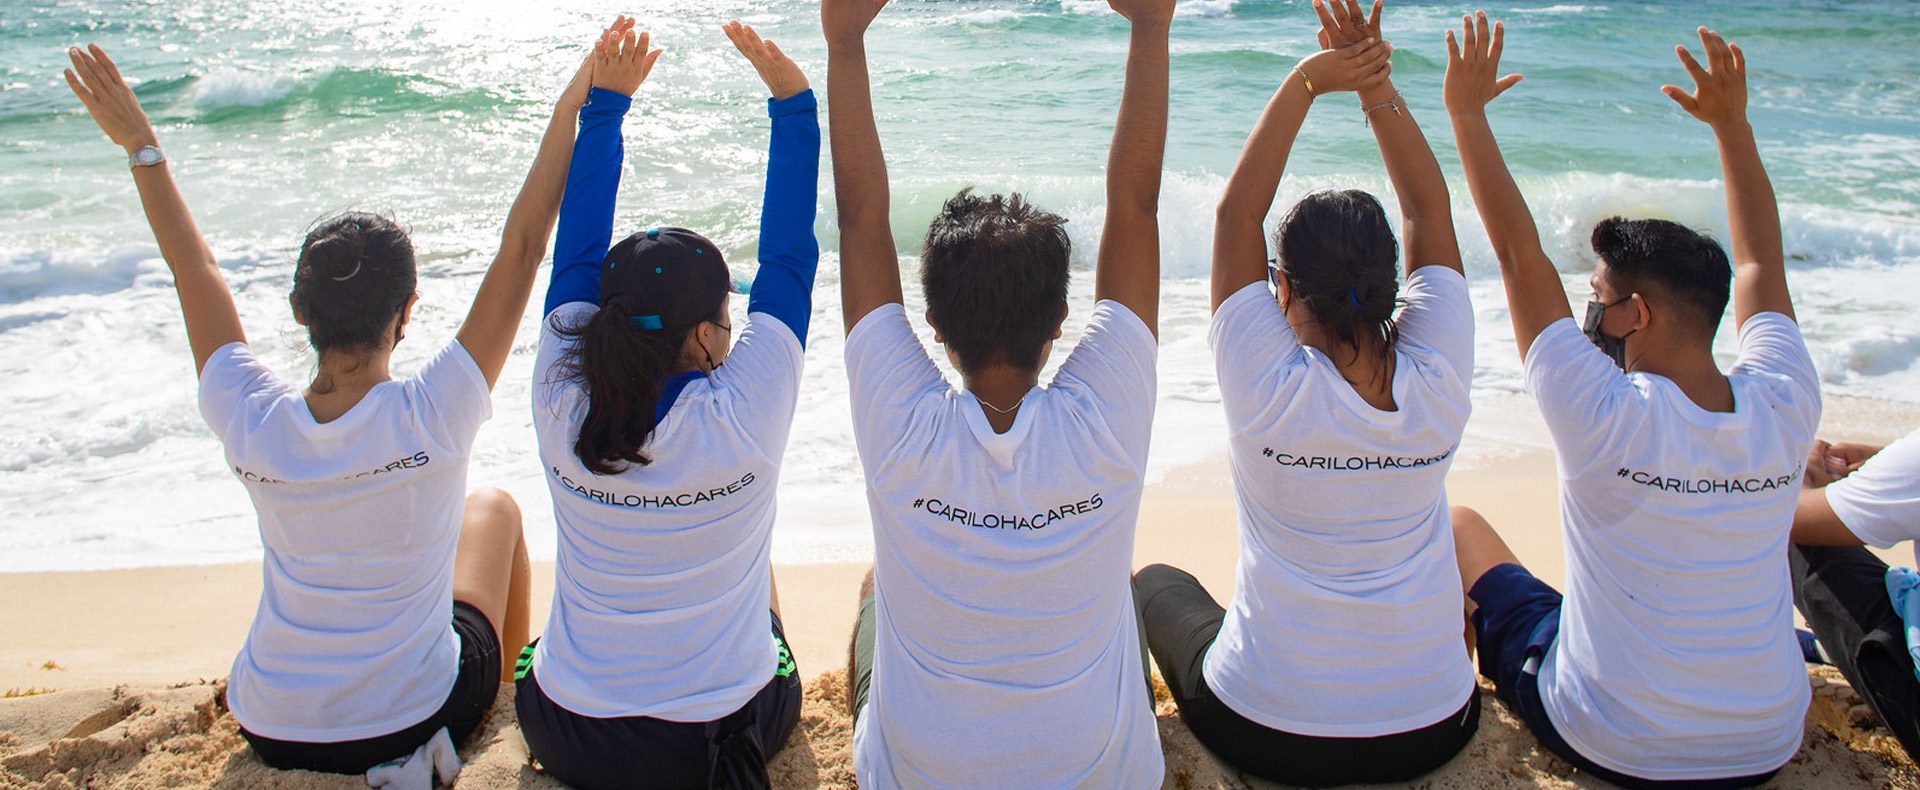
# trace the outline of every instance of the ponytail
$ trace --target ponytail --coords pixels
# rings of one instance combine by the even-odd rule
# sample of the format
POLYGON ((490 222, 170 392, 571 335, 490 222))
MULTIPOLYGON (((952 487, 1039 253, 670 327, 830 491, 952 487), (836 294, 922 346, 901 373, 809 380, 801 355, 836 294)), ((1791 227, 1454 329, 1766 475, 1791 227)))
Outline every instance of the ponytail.
POLYGON ((656 411, 687 335, 698 323, 647 330, 636 327, 627 299, 615 297, 581 323, 555 327, 558 334, 571 343, 560 363, 567 379, 583 387, 589 407, 579 426, 573 451, 585 467, 597 475, 616 475, 632 465, 646 466, 653 461, 645 449, 657 424, 656 411))

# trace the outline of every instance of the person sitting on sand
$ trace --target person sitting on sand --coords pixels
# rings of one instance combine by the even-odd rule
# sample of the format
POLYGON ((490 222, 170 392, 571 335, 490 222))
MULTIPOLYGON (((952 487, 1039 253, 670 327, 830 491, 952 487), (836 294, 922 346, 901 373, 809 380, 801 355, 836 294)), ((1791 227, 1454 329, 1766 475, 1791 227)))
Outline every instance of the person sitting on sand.
POLYGON ((1580 769, 1625 787, 1732 788, 1762 783, 1798 752, 1810 691, 1795 634, 1785 555, 1799 481, 1821 410, 1817 374, 1797 326, 1785 276, 1777 206, 1746 115, 1746 65, 1742 51, 1701 27, 1708 67, 1676 47, 1697 91, 1667 85, 1661 90, 1715 133, 1725 180, 1733 264, 1716 241, 1670 221, 1610 219, 1599 222, 1590 239, 1597 258, 1584 324, 1574 323, 1559 274, 1542 249, 1533 218, 1501 157, 1484 106, 1521 78, 1496 76, 1504 30, 1481 13, 1466 19, 1460 42, 1450 32, 1445 94, 1469 187, 1501 267, 1526 380, 1555 442, 1568 581, 1564 596, 1528 573, 1481 515, 1462 507, 1453 512, 1456 548, 1483 671, 1547 747, 1580 769), (1727 304, 1730 288, 1738 336, 1737 362, 1724 374, 1716 367, 1711 344, 1727 304))
POLYGON ((1478 729, 1480 699, 1457 617, 1461 600, 1444 481, 1470 413, 1474 320, 1441 169, 1404 100, 1390 82, 1389 44, 1379 39, 1379 2, 1368 19, 1356 0, 1318 2, 1324 50, 1306 58, 1287 75, 1250 136, 1218 207, 1214 239, 1211 341, 1228 422, 1241 538, 1232 608, 1224 610, 1193 576, 1165 565, 1148 565, 1134 577, 1154 658, 1185 722, 1202 745, 1242 772, 1271 781, 1309 786, 1408 781, 1438 768, 1462 749, 1478 729), (1360 190, 1315 192, 1291 208, 1275 235, 1277 289, 1269 290, 1264 224, 1296 136, 1316 98, 1355 89, 1401 204, 1408 287, 1398 288, 1396 240, 1378 200, 1360 190))
POLYGON ((959 194, 948 200, 927 231, 920 269, 929 322, 965 387, 950 386, 907 319, 889 208, 889 183, 871 103, 864 35, 886 0, 825 0, 821 10, 828 47, 833 156, 842 245, 842 299, 855 440, 865 473, 875 539, 875 567, 863 595, 851 659, 855 773, 863 787, 1049 787, 1158 788, 1164 771, 1128 578, 1155 401, 1159 280, 1158 198, 1167 121, 1171 0, 1109 0, 1131 26, 1125 85, 1108 165, 1106 215, 1094 278, 1095 309, 1081 340, 1046 388, 1036 383, 1068 312, 1069 242, 1063 219, 1013 195, 959 194))
POLYGON ((501 245, 455 338, 410 379, 393 380, 388 364, 417 303, 415 254, 407 233, 390 218, 355 212, 324 219, 307 234, 294 269, 290 307, 319 357, 315 376, 303 391, 266 368, 249 347, 231 295, 172 178, 148 119, 106 52, 73 48, 67 80, 106 135, 130 153, 133 175, 162 255, 173 274, 198 375, 200 409, 257 510, 264 552, 262 599, 228 682, 226 702, 255 753, 274 768, 360 774, 446 737, 453 746, 465 741, 491 707, 508 666, 501 648, 527 639, 530 571, 516 503, 500 490, 466 493, 467 462, 480 424, 491 415, 491 391, 507 359, 555 221, 573 142, 574 119, 587 94, 591 61, 583 65, 557 102, 530 172, 506 219, 501 245))
POLYGON ((729 316, 732 281, 718 245, 689 229, 661 228, 635 233, 609 248, 623 157, 621 123, 659 54, 644 32, 596 66, 561 210, 532 391, 535 428, 559 535, 554 604, 543 638, 523 651, 516 674, 519 723, 532 756, 548 774, 582 790, 632 786, 641 776, 651 788, 764 786, 767 760, 783 746, 799 719, 802 684, 784 637, 769 557, 780 466, 795 415, 819 249, 814 234, 820 138, 815 98, 796 63, 736 21, 723 29, 770 89, 771 147, 758 248, 760 265, 737 344, 729 316))
MULTIPOLYGON (((1907 568, 1890 567, 1862 546, 1889 548, 1903 541, 1920 539, 1920 431, 1916 431, 1883 448, 1858 444, 1817 442, 1808 462, 1806 480, 1794 519, 1790 557, 1795 602, 1830 660, 1859 692, 1911 756, 1920 753, 1920 685, 1914 653, 1920 637, 1920 575, 1907 568)), ((1916 544, 1916 565, 1920 568, 1920 544, 1916 544)))

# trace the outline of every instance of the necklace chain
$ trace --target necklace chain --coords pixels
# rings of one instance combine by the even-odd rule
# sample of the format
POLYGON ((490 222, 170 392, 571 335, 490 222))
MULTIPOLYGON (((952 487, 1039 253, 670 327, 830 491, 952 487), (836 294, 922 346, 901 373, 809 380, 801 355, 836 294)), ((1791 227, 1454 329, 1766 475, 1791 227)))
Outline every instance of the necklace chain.
POLYGON ((987 408, 1002 415, 1010 414, 1019 409, 1023 403, 1026 396, 1024 395, 1011 406, 1005 409, 1002 409, 980 398, 976 395, 976 401, 987 408))

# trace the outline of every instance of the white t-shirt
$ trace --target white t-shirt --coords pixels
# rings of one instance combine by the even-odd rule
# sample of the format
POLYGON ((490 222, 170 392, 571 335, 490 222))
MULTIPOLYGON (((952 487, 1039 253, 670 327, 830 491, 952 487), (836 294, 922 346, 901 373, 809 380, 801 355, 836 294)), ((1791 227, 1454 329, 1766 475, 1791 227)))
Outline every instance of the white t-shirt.
POLYGON ((1735 413, 1711 413, 1700 408, 1666 377, 1623 373, 1566 318, 1553 323, 1534 341, 1526 361, 1527 380, 1556 443, 1565 543, 1567 588, 1559 633, 1538 674, 1545 711, 1571 747, 1603 767, 1648 780, 1682 780, 1754 775, 1780 767, 1798 751, 1810 692, 1796 640, 1786 550, 1802 475, 1821 409, 1817 375, 1796 323, 1778 313, 1760 313, 1741 326, 1738 359, 1727 375, 1736 402, 1735 413))
POLYGON ((996 435, 972 394, 949 386, 916 337, 899 303, 878 307, 856 324, 845 343, 857 445, 865 470, 875 533, 877 635, 870 697, 854 734, 855 767, 861 786, 875 790, 900 787, 1159 788, 1165 770, 1146 684, 1130 582, 1130 564, 1155 400, 1156 339, 1136 315, 1115 301, 1099 302, 1084 336, 1048 387, 1029 390, 1008 433, 996 435))
POLYGON ((1366 403, 1321 350, 1301 345, 1266 283, 1249 285, 1222 302, 1213 319, 1210 338, 1230 430, 1232 471, 1241 533, 1236 593, 1203 667, 1215 695, 1242 716, 1273 729, 1312 736, 1369 738, 1427 727, 1455 715, 1475 690, 1474 672, 1461 633, 1461 593, 1444 482, 1470 412, 1469 391, 1473 367, 1473 317, 1465 279, 1450 268, 1428 265, 1409 276, 1400 313, 1392 391, 1397 411, 1383 412, 1366 403))
MULTIPOLYGON (((1902 541, 1920 538, 1920 429, 1882 449, 1850 475, 1827 486, 1825 490, 1829 504, 1846 528, 1865 543, 1882 549, 1889 548, 1902 541)), ((1920 545, 1916 545, 1916 567, 1920 567, 1920 545)))
POLYGON ((481 423, 491 415, 490 388, 470 354, 455 340, 412 379, 378 383, 344 416, 317 424, 298 387, 285 383, 236 341, 215 351, 200 374, 200 409, 257 509, 264 552, 262 597, 246 641, 232 668, 227 698, 234 716, 247 730, 275 740, 329 743, 384 736, 425 721, 442 707, 455 681, 460 647, 451 625, 454 558, 464 513, 468 456, 481 423))
POLYGON ((557 307, 543 320, 533 397, 534 425, 558 525, 556 583, 550 619, 534 653, 534 669, 548 698, 575 714, 599 718, 645 716, 680 722, 715 721, 740 708, 774 676, 778 653, 771 626, 771 542, 780 465, 796 408, 803 352, 799 341, 783 322, 754 312, 721 367, 686 384, 645 448, 653 463, 629 467, 616 476, 596 476, 581 463, 572 448, 587 410, 586 392, 558 367, 570 342, 554 328, 582 323, 599 308, 576 301, 557 307))

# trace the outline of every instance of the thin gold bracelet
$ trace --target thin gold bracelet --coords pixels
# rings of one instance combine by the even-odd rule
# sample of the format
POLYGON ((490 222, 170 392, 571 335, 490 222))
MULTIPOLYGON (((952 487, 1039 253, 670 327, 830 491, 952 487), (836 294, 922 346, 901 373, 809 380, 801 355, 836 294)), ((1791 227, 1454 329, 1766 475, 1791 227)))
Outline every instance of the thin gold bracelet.
POLYGON ((1292 70, 1292 72, 1299 75, 1304 86, 1310 98, 1316 97, 1315 91, 1310 79, 1306 73, 1296 65, 1292 70))

